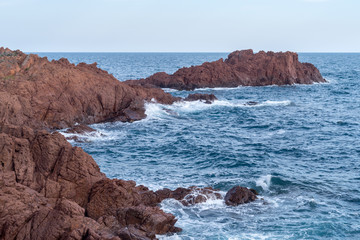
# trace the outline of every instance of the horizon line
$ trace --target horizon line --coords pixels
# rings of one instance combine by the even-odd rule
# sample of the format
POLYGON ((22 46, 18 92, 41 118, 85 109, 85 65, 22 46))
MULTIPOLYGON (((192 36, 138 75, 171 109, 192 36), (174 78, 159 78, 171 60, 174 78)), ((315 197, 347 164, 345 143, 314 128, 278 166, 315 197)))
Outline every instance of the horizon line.
MULTIPOLYGON (((234 51, 232 51, 22 51, 25 53, 230 53, 234 51)), ((285 51, 277 51, 269 50, 269 51, 276 52, 287 52, 287 51, 291 52, 300 53, 360 53, 360 51, 351 52, 349 51, 298 51, 293 51, 289 50, 285 51)), ((261 50, 257 51, 253 51, 256 53, 265 50, 261 50)), ((265 51, 265 52, 269 52, 267 51, 265 51)), ((238 50, 233 50, 236 51, 238 50)))

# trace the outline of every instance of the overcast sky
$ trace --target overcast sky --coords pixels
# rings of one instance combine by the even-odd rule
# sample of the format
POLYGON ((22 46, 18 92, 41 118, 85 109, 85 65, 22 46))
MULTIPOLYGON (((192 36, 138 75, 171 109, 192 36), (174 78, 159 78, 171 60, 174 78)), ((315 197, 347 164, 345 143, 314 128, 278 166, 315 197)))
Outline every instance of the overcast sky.
POLYGON ((0 0, 0 46, 31 52, 39 51, 79 52, 228 52, 238 49, 245 49, 283 51, 288 50, 302 52, 360 52, 360 0, 100 0, 0 0))

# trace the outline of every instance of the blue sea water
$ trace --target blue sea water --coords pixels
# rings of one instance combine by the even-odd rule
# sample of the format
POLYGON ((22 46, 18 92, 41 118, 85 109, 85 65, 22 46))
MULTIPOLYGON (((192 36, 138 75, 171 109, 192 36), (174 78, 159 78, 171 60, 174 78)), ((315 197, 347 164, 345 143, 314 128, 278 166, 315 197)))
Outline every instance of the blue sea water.
MULTIPOLYGON (((87 137, 84 143, 73 143, 92 155, 106 175, 111 178, 131 179, 154 190, 166 187, 211 186, 219 189, 223 194, 233 186, 238 185, 254 188, 261 194, 258 201, 236 207, 228 207, 220 200, 211 200, 206 203, 186 207, 174 200, 165 200, 161 205, 162 209, 175 215, 178 219, 177 226, 183 229, 181 233, 170 236, 158 236, 164 239, 360 239, 360 54, 303 53, 299 55, 300 61, 313 63, 329 82, 323 84, 305 85, 200 89, 191 92, 167 90, 177 97, 196 92, 215 94, 220 99, 211 105, 198 102, 179 103, 169 106, 152 103, 147 104, 147 119, 133 123, 108 123, 92 125, 99 133, 87 137), (249 106, 244 104, 249 101, 257 101, 259 105, 249 106)), ((159 71, 171 73, 184 66, 198 65, 205 61, 211 61, 226 57, 227 53, 40 53, 50 59, 65 57, 75 64, 82 61, 89 63, 96 61, 100 67, 108 71, 120 80, 142 78, 159 71)))

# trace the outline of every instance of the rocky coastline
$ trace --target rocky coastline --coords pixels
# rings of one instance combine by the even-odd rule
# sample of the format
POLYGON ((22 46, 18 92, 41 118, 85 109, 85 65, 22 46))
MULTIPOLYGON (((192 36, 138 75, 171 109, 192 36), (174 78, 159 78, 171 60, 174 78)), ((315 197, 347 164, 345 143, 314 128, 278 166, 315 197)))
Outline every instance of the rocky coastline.
MULTIPOLYGON (((182 231, 175 226, 176 220, 174 216, 161 210, 159 204, 163 199, 172 198, 178 200, 185 206, 203 202, 210 198, 223 198, 217 191, 211 188, 188 187, 174 190, 164 189, 155 192, 142 185, 137 186, 135 182, 107 178, 100 170, 94 159, 80 148, 73 147, 57 129, 72 128, 71 132, 93 131, 83 125, 111 121, 132 122, 146 117, 144 103, 149 100, 164 104, 171 104, 177 101, 184 101, 160 89, 164 85, 141 81, 120 82, 110 74, 92 64, 82 63, 75 65, 64 59, 50 61, 32 54, 29 55, 0 47, 0 207, 0 239, 45 239, 85 239, 155 239, 157 234, 167 234, 182 231), (83 127, 75 127, 81 123, 83 127)), ((256 194, 254 190, 236 186, 227 193, 224 200, 227 205, 234 206, 256 200, 256 194)), ((312 81, 325 81, 309 64, 300 69, 311 69, 312 73, 305 74, 302 83, 311 83, 309 76, 316 75, 312 81)), ((200 100, 210 104, 217 98, 213 95, 191 95, 185 100, 190 101, 200 100)), ((192 89, 198 85, 194 84, 170 85, 175 88, 184 89, 192 89)), ((227 59, 225 64, 232 64, 238 53, 227 59)), ((192 71, 198 71, 195 67, 192 71)))

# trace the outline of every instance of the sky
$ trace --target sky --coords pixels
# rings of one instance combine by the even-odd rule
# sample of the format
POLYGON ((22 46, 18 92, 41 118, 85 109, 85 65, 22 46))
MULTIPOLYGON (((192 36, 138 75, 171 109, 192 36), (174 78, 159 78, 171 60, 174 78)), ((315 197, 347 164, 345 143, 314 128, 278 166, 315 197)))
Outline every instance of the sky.
POLYGON ((0 0, 0 45, 12 49, 19 49, 25 52, 229 52, 239 49, 269 50, 276 51, 319 52, 360 52, 360 0, 100 0, 0 0))

